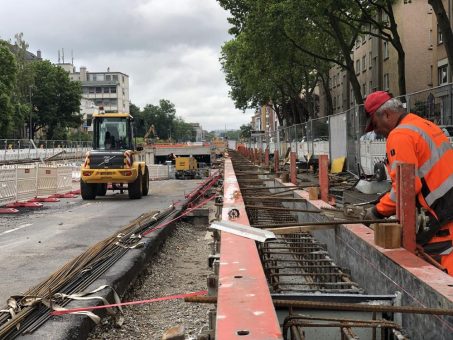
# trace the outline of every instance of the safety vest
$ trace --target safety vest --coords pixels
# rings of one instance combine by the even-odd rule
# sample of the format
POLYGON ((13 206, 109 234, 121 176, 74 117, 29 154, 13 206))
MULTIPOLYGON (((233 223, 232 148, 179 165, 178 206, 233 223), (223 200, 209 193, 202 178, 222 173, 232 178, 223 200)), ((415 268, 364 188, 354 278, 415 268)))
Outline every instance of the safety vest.
POLYGON ((417 235, 417 241, 422 244, 427 243, 440 227, 453 220, 453 149, 447 137, 437 125, 414 114, 407 114, 389 134, 386 144, 387 168, 392 181, 392 187, 390 192, 384 196, 376 206, 377 211, 386 217, 395 214, 396 208, 396 169, 398 164, 403 163, 415 164, 416 168, 415 190, 417 197, 417 205, 426 209, 431 215, 429 230, 425 230, 425 235, 417 235))

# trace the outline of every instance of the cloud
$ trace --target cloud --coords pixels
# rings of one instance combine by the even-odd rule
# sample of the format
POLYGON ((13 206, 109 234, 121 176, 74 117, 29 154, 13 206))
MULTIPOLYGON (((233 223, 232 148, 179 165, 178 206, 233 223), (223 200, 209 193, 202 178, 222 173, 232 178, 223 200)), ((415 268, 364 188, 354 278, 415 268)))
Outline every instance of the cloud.
POLYGON ((65 62, 70 62, 72 49, 75 67, 85 66, 92 72, 108 70, 127 73, 130 78, 130 98, 133 103, 141 107, 147 104, 158 104, 159 99, 167 99, 175 104, 178 116, 189 122, 199 122, 206 129, 235 128, 250 121, 250 115, 237 110, 228 95, 229 89, 226 85, 219 61, 221 45, 230 38, 228 34, 227 14, 215 0, 147 0, 72 0, 23 0, 4 3, 0 12, 3 39, 13 39, 15 33, 22 32, 32 51, 41 50, 44 58, 57 62, 57 50, 65 48, 65 62))

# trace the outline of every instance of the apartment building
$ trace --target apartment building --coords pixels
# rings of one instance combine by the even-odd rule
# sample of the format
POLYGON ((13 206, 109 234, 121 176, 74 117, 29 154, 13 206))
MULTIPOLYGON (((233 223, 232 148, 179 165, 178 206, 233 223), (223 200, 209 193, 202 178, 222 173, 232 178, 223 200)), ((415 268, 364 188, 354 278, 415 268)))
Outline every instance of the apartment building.
MULTIPOLYGON (((394 15, 398 26, 398 30, 405 53, 406 92, 411 93, 423 90, 436 85, 437 73, 433 66, 433 60, 440 57, 434 57, 433 38, 436 33, 435 15, 430 5, 425 1, 397 0, 393 6, 394 15)), ((397 96, 399 95, 398 76, 398 53, 390 43, 371 35, 359 36, 351 53, 354 61, 354 69, 361 88, 362 98, 375 90, 386 90, 397 96)), ((330 89, 334 113, 342 112, 354 105, 355 99, 347 74, 341 67, 334 65, 329 72, 330 82, 330 89)), ((321 88, 320 94, 321 98, 320 109, 325 111, 326 103, 325 90, 321 88)), ((384 14, 381 20, 388 20, 384 14)), ((441 51, 438 56, 442 56, 441 51)))
MULTIPOLYGON (((67 71, 71 80, 80 81, 82 85, 82 98, 87 101, 92 102, 96 108, 103 107, 106 112, 120 112, 129 113, 129 76, 121 72, 110 72, 109 67, 106 72, 89 72, 86 67, 80 67, 80 71, 78 73, 72 63, 61 63, 56 65, 58 65, 67 71)), ((85 106, 81 107, 81 113, 86 114, 85 106)))

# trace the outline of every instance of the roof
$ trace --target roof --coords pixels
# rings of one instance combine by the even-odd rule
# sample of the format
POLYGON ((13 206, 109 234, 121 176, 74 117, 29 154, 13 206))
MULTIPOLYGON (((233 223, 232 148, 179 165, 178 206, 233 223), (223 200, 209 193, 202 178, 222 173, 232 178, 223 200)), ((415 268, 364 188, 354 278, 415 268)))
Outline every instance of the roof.
POLYGON ((99 117, 114 118, 132 118, 132 116, 128 113, 99 113, 99 112, 93 114, 93 118, 99 117))

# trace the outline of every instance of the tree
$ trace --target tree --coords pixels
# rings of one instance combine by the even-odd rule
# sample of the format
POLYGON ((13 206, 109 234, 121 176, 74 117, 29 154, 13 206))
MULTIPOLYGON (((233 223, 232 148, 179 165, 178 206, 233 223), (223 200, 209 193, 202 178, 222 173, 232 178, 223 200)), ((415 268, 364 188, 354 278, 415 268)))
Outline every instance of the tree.
POLYGON ((240 23, 241 27, 235 38, 225 44, 222 48, 221 63, 226 76, 226 80, 231 88, 230 95, 238 109, 256 108, 261 105, 272 105, 282 125, 284 119, 290 124, 300 123, 316 115, 315 108, 316 98, 313 93, 321 71, 327 72, 326 63, 320 62, 296 49, 293 45, 284 35, 281 28, 281 14, 278 8, 265 4, 261 6, 250 5, 249 9, 254 11, 246 16, 247 20, 240 23))
POLYGON ((173 120, 172 127, 172 140, 179 142, 185 142, 190 141, 194 142, 196 138, 195 131, 192 125, 188 123, 187 123, 181 118, 178 117, 173 120))
POLYGON ((17 72, 17 65, 15 61, 14 56, 4 42, 0 42, 0 136, 6 138, 11 131, 12 125, 12 119, 14 112, 14 107, 12 101, 13 92, 15 84, 17 72))
POLYGON ((14 92, 14 104, 15 110, 13 122, 14 126, 14 136, 24 137, 26 135, 23 131, 24 126, 26 123, 30 132, 29 120, 32 109, 30 100, 31 90, 34 84, 34 78, 33 61, 27 60, 26 56, 27 54, 28 45, 23 38, 23 33, 17 33, 15 37, 14 45, 10 45, 10 48, 14 55, 18 66, 18 70, 14 92))
POLYGON ((154 125, 157 136, 161 139, 169 139, 172 132, 173 119, 175 119, 176 111, 173 103, 165 99, 161 99, 158 106, 150 104, 147 104, 144 108, 142 112, 142 118, 146 128, 146 130, 152 125, 154 125))
POLYGON ((145 122, 143 118, 143 115, 139 107, 138 107, 132 103, 130 103, 129 108, 129 112, 134 118, 134 135, 137 136, 144 136, 148 128, 145 124, 145 122))
POLYGON ((62 129, 64 131, 69 127, 76 127, 80 126, 82 119, 79 113, 79 109, 82 92, 81 86, 79 82, 70 81, 68 74, 61 68, 52 64, 48 61, 37 61, 33 63, 34 79, 31 101, 33 106, 32 121, 32 129, 33 133, 41 129, 46 128, 46 138, 53 139, 58 136, 63 137, 62 129))
POLYGON ((397 52, 398 56, 398 77, 399 95, 406 95, 405 66, 405 52, 398 32, 398 28, 393 11, 393 5, 396 0, 355 0, 349 4, 358 8, 358 10, 351 10, 347 8, 340 9, 344 19, 341 21, 345 24, 360 30, 362 34, 369 34, 385 41, 390 42, 397 52))
POLYGON ((250 124, 245 124, 240 126, 240 138, 245 139, 249 139, 251 135, 252 127, 252 125, 250 124))

